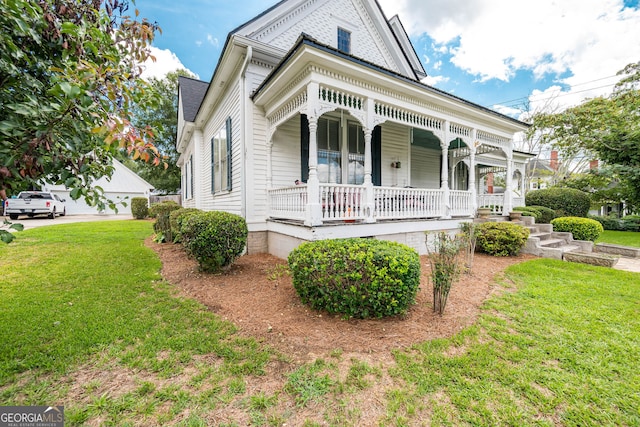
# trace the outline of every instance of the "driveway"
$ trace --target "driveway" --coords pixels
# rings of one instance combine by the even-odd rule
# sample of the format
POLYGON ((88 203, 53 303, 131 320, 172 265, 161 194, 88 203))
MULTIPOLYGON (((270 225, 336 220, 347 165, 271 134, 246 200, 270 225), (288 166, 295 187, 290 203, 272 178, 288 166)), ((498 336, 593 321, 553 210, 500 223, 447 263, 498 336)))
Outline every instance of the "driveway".
MULTIPOLYGON (((129 220, 134 218, 129 214, 87 214, 85 215, 69 215, 58 217, 54 219, 50 219, 44 216, 30 218, 22 215, 18 220, 12 222, 23 224, 25 230, 38 227, 59 224, 79 222, 87 222, 109 220, 129 220)), ((7 215, 4 219, 9 220, 7 215)))

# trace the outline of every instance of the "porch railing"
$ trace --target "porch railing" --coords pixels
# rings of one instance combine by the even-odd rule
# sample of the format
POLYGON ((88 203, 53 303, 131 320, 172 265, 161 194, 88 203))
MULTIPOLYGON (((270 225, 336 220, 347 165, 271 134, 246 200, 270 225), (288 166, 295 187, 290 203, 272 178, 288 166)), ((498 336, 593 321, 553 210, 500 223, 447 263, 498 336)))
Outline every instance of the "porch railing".
MULTIPOLYGON (((381 187, 374 187, 374 205, 371 214, 376 220, 399 219, 439 218, 445 214, 444 190, 432 189, 381 187)), ((365 187, 360 185, 324 184, 320 185, 320 201, 323 222, 362 220, 367 219, 365 187)), ((269 190, 269 217, 305 221, 308 198, 306 185, 302 185, 269 190)), ((449 190, 449 216, 473 216, 471 192, 465 191, 449 190)), ((490 206, 494 215, 502 214, 504 202, 504 194, 488 194, 477 196, 477 207, 490 206)))
POLYGON ((305 218, 307 201, 307 191, 305 186, 295 186, 269 190, 270 212, 270 216, 276 218, 299 220, 304 220, 305 218))
POLYGON ((483 194, 477 196, 478 207, 487 207, 491 208, 491 213, 494 215, 499 215, 503 213, 504 198, 504 194, 483 194))
POLYGON ((467 191, 451 190, 449 195, 450 205, 450 212, 449 210, 451 216, 462 216, 469 215, 472 211, 472 200, 471 193, 467 191))
POLYGON ((323 220, 350 220, 363 219, 367 216, 364 209, 365 197, 364 187, 357 185, 331 184, 320 184, 322 215, 323 220))
POLYGON ((440 217, 443 213, 443 207, 444 191, 437 189, 424 189, 408 188, 386 187, 374 187, 374 217, 377 219, 400 219, 434 217, 440 217))

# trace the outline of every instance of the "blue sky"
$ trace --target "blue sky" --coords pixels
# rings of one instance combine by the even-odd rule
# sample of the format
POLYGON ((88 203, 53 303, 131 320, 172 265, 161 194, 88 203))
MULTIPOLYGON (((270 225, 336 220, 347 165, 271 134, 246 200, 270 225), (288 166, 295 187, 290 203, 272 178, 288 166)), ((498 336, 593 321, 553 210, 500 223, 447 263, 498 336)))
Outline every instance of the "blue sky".
MULTIPOLYGON (((387 18, 399 15, 429 76, 425 82, 441 89, 479 104, 518 117, 521 110, 554 110, 579 103, 586 98, 609 93, 617 79, 616 73, 629 63, 640 61, 640 0, 378 0, 387 18)), ((275 4, 278 0, 242 0, 233 2, 214 0, 195 0, 184 2, 165 0, 135 0, 140 15, 158 23, 163 30, 154 42, 154 54, 159 60, 148 68, 148 75, 160 76, 177 67, 186 68, 206 82, 210 79, 229 32, 275 4)))

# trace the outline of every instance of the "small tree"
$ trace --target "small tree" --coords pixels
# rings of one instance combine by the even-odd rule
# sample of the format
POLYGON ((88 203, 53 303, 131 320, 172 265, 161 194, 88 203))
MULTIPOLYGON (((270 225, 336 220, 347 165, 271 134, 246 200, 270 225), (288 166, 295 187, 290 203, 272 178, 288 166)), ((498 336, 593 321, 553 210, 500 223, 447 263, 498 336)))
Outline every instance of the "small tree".
POLYGON ((460 224, 462 244, 465 251, 465 272, 470 274, 473 264, 474 256, 476 249, 476 244, 477 240, 478 230, 475 223, 471 222, 465 222, 460 224))
POLYGON ((460 250, 464 244, 459 237, 452 237, 444 232, 438 232, 433 239, 433 249, 430 249, 429 240, 429 235, 427 235, 427 249, 429 253, 429 261, 431 269, 431 275, 433 286, 433 310, 442 316, 444 312, 450 289, 454 281, 458 278, 461 269, 458 261, 460 250))

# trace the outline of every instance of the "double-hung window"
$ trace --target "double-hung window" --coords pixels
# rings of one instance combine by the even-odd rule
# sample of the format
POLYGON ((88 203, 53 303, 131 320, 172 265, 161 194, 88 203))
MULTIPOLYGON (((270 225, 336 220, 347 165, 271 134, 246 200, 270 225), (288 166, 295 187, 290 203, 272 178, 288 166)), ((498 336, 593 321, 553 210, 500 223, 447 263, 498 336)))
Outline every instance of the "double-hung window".
POLYGON ((231 190, 231 117, 226 120, 225 126, 218 130, 211 140, 211 188, 213 193, 231 190))
POLYGON ((338 50, 348 54, 352 53, 351 52, 351 32, 348 31, 342 28, 338 27, 337 32, 337 46, 338 50))

